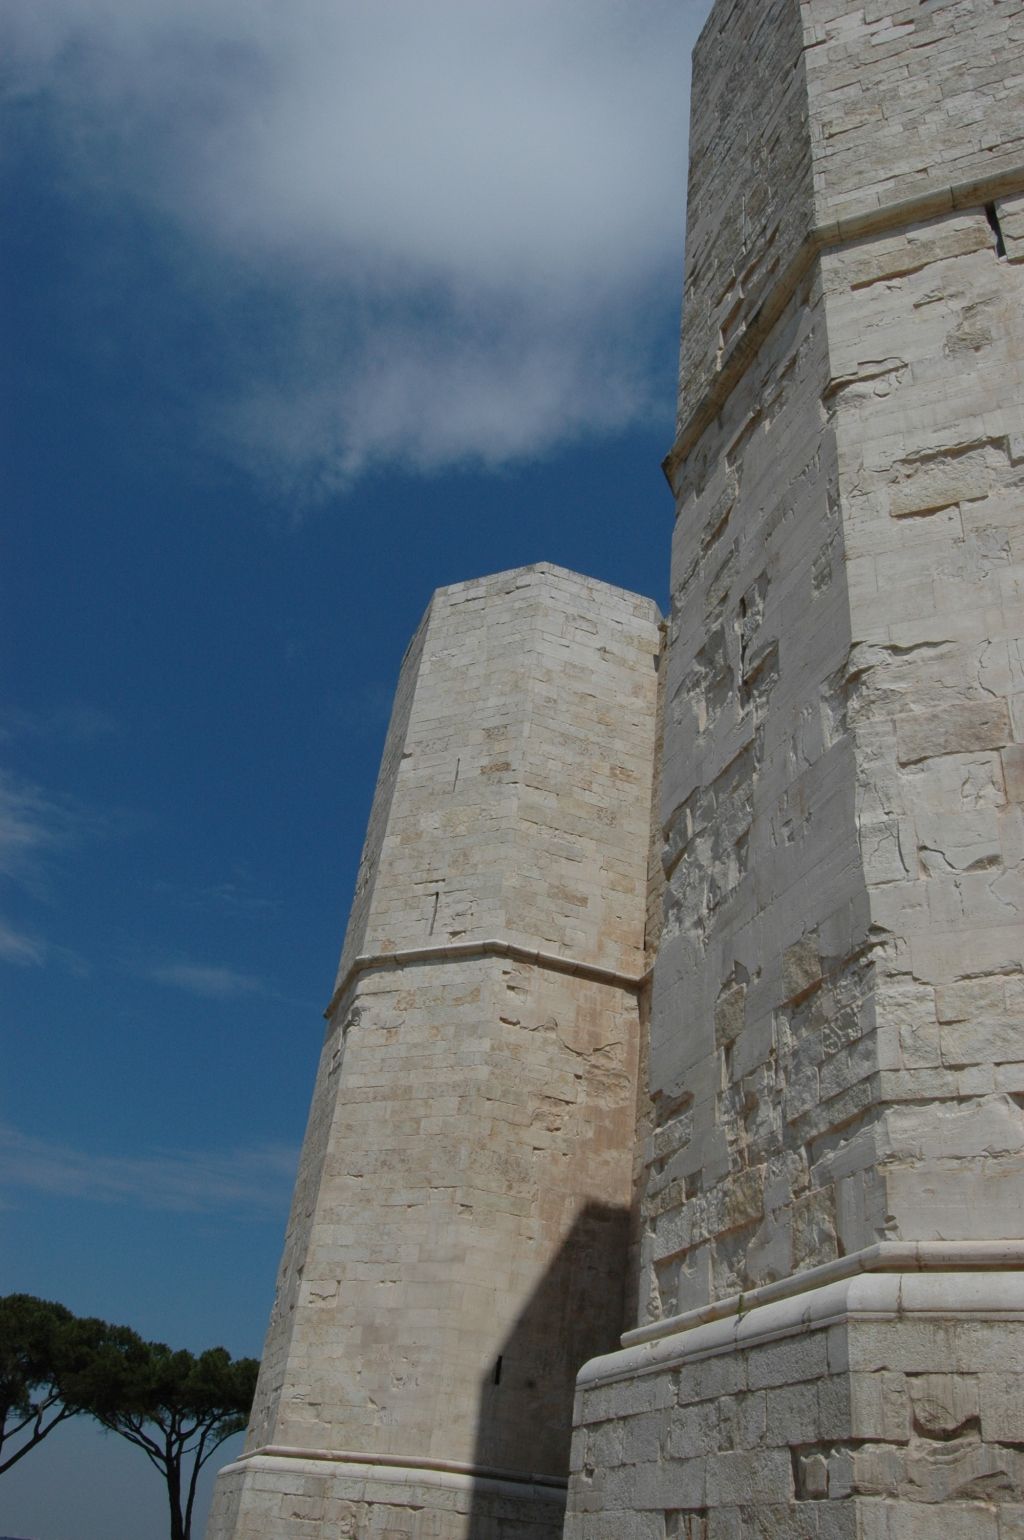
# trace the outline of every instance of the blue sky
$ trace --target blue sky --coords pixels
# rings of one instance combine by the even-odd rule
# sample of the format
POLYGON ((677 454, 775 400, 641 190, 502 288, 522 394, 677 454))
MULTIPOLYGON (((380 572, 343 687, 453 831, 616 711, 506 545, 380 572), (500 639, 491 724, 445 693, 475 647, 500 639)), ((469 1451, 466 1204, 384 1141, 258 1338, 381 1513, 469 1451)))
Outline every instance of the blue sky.
MULTIPOLYGON (((665 599, 672 505, 658 466, 671 440, 682 249, 689 52, 707 8, 705 1, 411 0, 9 0, 0 18, 3 376, 0 938, 4 1069, 0 1107, 0 1290, 38 1293, 178 1345, 259 1354, 322 1029, 400 655, 434 586, 537 560, 551 560, 665 599)), ((163 1540, 161 1488, 140 1454, 84 1426, 60 1431, 0 1483, 0 1531, 39 1540, 163 1540)))

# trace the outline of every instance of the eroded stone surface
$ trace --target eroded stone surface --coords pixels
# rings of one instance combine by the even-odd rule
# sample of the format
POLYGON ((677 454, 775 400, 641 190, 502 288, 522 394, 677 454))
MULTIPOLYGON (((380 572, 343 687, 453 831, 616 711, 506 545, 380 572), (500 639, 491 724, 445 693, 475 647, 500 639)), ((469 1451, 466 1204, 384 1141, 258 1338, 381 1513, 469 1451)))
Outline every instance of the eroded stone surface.
MULTIPOLYGON (((934 214, 905 202, 916 185, 1006 171, 1021 141, 999 114, 1024 79, 1024 8, 970 7, 970 60, 964 6, 719 3, 698 50, 687 291, 708 292, 714 264, 730 263, 737 286, 777 318, 676 470, 678 494, 661 808, 667 895, 654 987, 650 1075, 654 1126, 647 1147, 644 1319, 682 1311, 887 1239, 997 1238, 1019 1234, 1018 1184, 1024 1172, 1020 1008, 1024 835, 1019 783, 1024 525, 1023 288, 1011 251, 1021 199, 934 214), (767 253, 792 248, 834 212, 877 204, 879 230, 825 244, 780 309, 749 274, 787 271, 767 253), (740 216, 735 187, 760 180, 756 207, 740 216), (790 65, 755 109, 754 81, 790 65), (975 53, 980 30, 999 46, 998 64, 975 53), (741 40, 758 54, 737 90, 741 40), (919 87, 890 100, 882 89, 911 78, 919 87), (927 1130, 958 1129, 937 1154, 927 1130), (999 1128, 989 1144, 967 1131, 999 1128)), ((709 312, 693 297, 685 313, 681 421, 699 421, 701 399, 728 375, 738 344, 712 357, 709 312)))
MULTIPOLYGON (((1021 777, 1024 555, 1024 223, 1024 5, 893 0, 718 0, 696 52, 678 442, 669 464, 677 494, 660 810, 666 901, 654 977, 637 1319, 642 1324, 703 1310, 745 1294, 889 1243, 978 1245, 1020 1236, 1024 1162, 1024 888, 1021 777)), ((851 1363, 875 1329, 852 1323, 841 1350, 810 1324, 784 1346, 722 1350, 703 1367, 621 1377, 583 1391, 568 1535, 645 1537, 1017 1535, 1023 1510, 1018 1451, 980 1416, 982 1390, 966 1344, 999 1341, 1008 1366, 1023 1367, 1018 1329, 911 1327, 896 1318, 878 1336, 886 1355, 851 1363), (849 1409, 871 1401, 878 1413, 869 1429, 849 1409)))
POLYGON ((210 1536, 291 1540, 319 1532, 427 1537, 505 1534, 535 1540, 559 1533, 575 1374, 583 1360, 613 1345, 622 1327, 635 1108, 639 986, 643 965, 659 624, 652 603, 545 565, 458 585, 436 594, 403 668, 326 1036, 244 1460, 223 1478, 210 1536), (353 1474, 362 1456, 387 1462, 374 1477, 353 1474), (501 1497, 472 1471, 508 1474, 501 1497), (435 1469, 432 1478, 398 1471, 411 1458, 435 1469), (538 1495, 529 1478, 552 1478, 538 1495))

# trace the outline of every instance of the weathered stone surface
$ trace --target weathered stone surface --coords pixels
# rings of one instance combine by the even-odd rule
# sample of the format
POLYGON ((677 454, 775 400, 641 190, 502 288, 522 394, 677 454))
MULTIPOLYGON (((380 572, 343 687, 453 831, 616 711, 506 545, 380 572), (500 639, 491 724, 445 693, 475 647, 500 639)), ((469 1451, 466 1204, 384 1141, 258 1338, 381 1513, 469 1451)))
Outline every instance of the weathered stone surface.
MULTIPOLYGON (((836 0, 717 0, 695 54, 686 281, 677 440, 667 465, 677 495, 660 808, 665 905, 653 985, 637 1322, 669 1354, 657 1322, 681 1315, 684 1341, 717 1312, 743 1321, 749 1295, 886 1245, 986 1246, 1020 1236, 1024 1162, 1024 836, 1020 830, 1024 692, 1024 4, 836 0)), ((980 1424, 982 1404, 999 1427, 998 1393, 967 1358, 971 1301, 956 1331, 894 1321, 689 1357, 649 1373, 637 1364, 583 1392, 579 1459, 622 1511, 662 1507, 666 1535, 1006 1535, 1020 1522, 1018 1455, 980 1424), (679 1407, 661 1410, 632 1469, 613 1436, 634 1416, 631 1375, 652 1386, 679 1373, 679 1407), (755 1393, 766 1397, 764 1432, 739 1448, 737 1406, 755 1393), (589 1451, 591 1395, 602 1399, 608 1469, 589 1451)), ((568 1535, 591 1535, 573 1476, 568 1535)), ((1019 1334, 991 1329, 1008 1361, 1024 1368, 1019 1334)), ((940 1248, 921 1267, 955 1266, 940 1248)))
POLYGON ((1024 912, 1016 700, 1022 691, 1024 289, 1006 250, 1022 201, 1002 189, 1024 173, 1024 141, 1000 112, 1024 90, 1024 8, 719 0, 695 53, 691 185, 680 404, 683 455, 670 461, 678 495, 661 803, 666 911, 654 977, 649 1083, 654 1129, 644 1183, 647 1276, 638 1286, 640 1319, 682 1311, 888 1238, 995 1237, 1018 1232, 1011 1199, 1024 1162, 1024 1123, 1012 1116, 997 1150, 955 1146, 934 1157, 892 1142, 887 1104, 907 1104, 940 1129, 945 1109, 1000 1096, 1023 1057, 1018 994, 1024 912))
POLYGON ((354 1502, 351 1534, 456 1537, 499 1532, 532 1540, 558 1533, 567 1470, 574 1374, 582 1362, 621 1331, 632 1169, 640 982, 642 978, 659 623, 651 602, 545 565, 460 584, 437 593, 404 664, 329 1021, 245 1456, 222 1480, 211 1537, 346 1533, 304 1503, 354 1502), (505 1473, 499 1510, 487 1474, 505 1473))
POLYGON ((1024 1456, 1021 1452, 1019 1378, 999 1369, 1024 1353, 1024 1303, 1016 1277, 991 1273, 920 1277, 875 1273, 795 1294, 789 1299, 625 1350, 587 1366, 581 1375, 573 1461, 574 1475, 565 1530, 566 1540, 585 1540, 604 1531, 594 1521, 610 1512, 648 1516, 667 1535, 773 1536, 783 1540, 839 1536, 1000 1536, 1012 1533, 1024 1501, 1024 1456), (634 1387, 645 1382, 652 1410, 637 1411, 634 1387))

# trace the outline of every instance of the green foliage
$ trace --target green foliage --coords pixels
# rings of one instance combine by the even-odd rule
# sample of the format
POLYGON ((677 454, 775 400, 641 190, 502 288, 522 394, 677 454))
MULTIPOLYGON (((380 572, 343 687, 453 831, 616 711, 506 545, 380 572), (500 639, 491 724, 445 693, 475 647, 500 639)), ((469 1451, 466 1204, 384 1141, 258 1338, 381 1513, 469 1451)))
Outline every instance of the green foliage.
POLYGON ((186 1351, 173 1351, 162 1343, 121 1344, 98 1354, 89 1377, 78 1386, 85 1407, 102 1425, 139 1447, 164 1477, 170 1505, 172 1540, 189 1540, 197 1480, 200 1470, 224 1440, 245 1428, 255 1389, 258 1363, 255 1359, 233 1360, 223 1348, 211 1348, 197 1357, 186 1351))
POLYGON ((78 1411, 75 1389, 81 1374, 89 1372, 96 1356, 119 1330, 93 1318, 78 1319, 63 1305, 20 1293, 0 1298, 0 1474, 8 1469, 45 1438, 57 1425, 78 1411))
POLYGON ((10 1467, 67 1417, 84 1412, 141 1449, 164 1478, 169 1500, 172 1540, 189 1540, 197 1481, 202 1468, 224 1440, 244 1429, 255 1390, 258 1362, 252 1359, 235 1360, 220 1346, 197 1355, 142 1340, 133 1330, 92 1319, 78 1319, 62 1305, 15 1294, 0 1301, 0 1472, 10 1467))
POLYGON ((224 1440, 244 1429, 255 1390, 258 1362, 252 1358, 234 1361, 222 1347, 210 1349, 198 1356, 138 1339, 106 1343, 75 1387, 82 1406, 104 1426, 139 1447, 164 1478, 169 1500, 172 1540, 189 1540, 197 1481, 201 1469, 224 1440))

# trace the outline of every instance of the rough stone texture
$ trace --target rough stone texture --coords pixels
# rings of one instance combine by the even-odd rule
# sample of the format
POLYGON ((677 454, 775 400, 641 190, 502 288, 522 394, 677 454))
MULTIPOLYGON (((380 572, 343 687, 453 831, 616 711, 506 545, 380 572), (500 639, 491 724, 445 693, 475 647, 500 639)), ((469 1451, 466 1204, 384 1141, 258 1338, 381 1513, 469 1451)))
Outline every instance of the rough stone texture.
POLYGON ((652 603, 545 565, 459 585, 438 592, 404 662, 321 1062, 245 1456, 222 1475, 210 1537, 509 1535, 538 1540, 560 1530, 575 1372, 588 1356, 613 1346, 621 1327, 634 1124, 639 987, 642 980, 659 627, 652 603))
POLYGON ((339 1463, 285 1456, 254 1456, 246 1462, 224 1468, 219 1476, 210 1518, 210 1532, 236 1532, 272 1540, 282 1536, 322 1540, 448 1540, 451 1535, 494 1536, 509 1540, 547 1540, 561 1533, 565 1493, 555 1486, 477 1478, 437 1471, 376 1467, 356 1460, 339 1463))
MULTIPOLYGON (((799 223, 874 204, 875 231, 821 248, 783 303, 760 295, 741 374, 717 357, 730 388, 675 470, 678 497, 661 809, 668 893, 654 985, 650 1080, 657 1125, 648 1145, 645 1318, 674 1313, 888 1239, 993 1238, 1019 1234, 1024 1148, 1021 942, 1024 842, 1020 793, 1024 512, 1024 284, 1016 246, 1021 197, 916 219, 883 201, 986 173, 1003 185, 1021 142, 1024 6, 722 3, 714 10, 696 56, 694 178, 701 216, 688 245, 688 290, 706 288, 711 260, 748 271, 760 254, 800 240, 799 223), (736 86, 738 43, 763 47, 748 79, 779 78, 751 132, 752 96, 736 86), (736 186, 758 182, 755 210, 737 222, 736 186)), ((699 424, 708 385, 708 310, 686 309, 683 357, 701 353, 684 382, 681 421, 699 424)))
POLYGON ((654 982, 650 1077, 655 1119, 644 1199, 649 1290, 640 1319, 674 1313, 835 1254, 834 1197, 811 1194, 812 1145, 851 1116, 838 1059, 833 1096, 819 1086, 823 1017, 858 1020, 867 987, 862 953, 867 917, 854 817, 854 766, 837 694, 851 641, 839 539, 835 434, 814 405, 828 379, 823 296, 816 280, 795 294, 771 341, 725 406, 710 454, 695 452, 687 463, 674 556, 674 604, 666 687, 666 739, 661 802, 667 896, 654 982))
POLYGON ((1024 1300, 1015 1276, 965 1274, 915 1277, 868 1275, 753 1311, 745 1318, 714 1322, 586 1366, 578 1391, 571 1502, 565 1540, 934 1540, 1018 1540, 1024 1509, 1024 1408, 1019 1376, 1007 1368, 1024 1354, 1024 1300))
MULTIPOLYGON (((1024 1506, 1019 1454, 958 1401, 963 1343, 988 1341, 954 1281, 945 1297, 958 1325, 889 1323, 885 1360, 855 1370, 896 1405, 908 1431, 890 1435, 830 1430, 825 1404, 855 1396, 851 1363, 830 1358, 829 1333, 812 1325, 823 1267, 851 1267, 881 1245, 926 1245, 919 1267, 969 1266, 927 1246, 955 1241, 992 1266, 991 1242, 1021 1238, 1024 1180, 1024 828, 1021 803, 1024 658, 1024 7, 1019 0, 718 0, 696 52, 678 439, 666 465, 677 495, 660 807, 666 906, 654 974, 637 1319, 660 1342, 695 1340, 717 1313, 737 1325, 766 1288, 807 1294, 787 1348, 722 1339, 708 1383, 677 1368, 640 1369, 632 1346, 581 1381, 581 1417, 566 1534, 577 1537, 871 1536, 1020 1536, 1024 1506), (916 1409, 943 1377, 944 1431, 916 1409), (786 1363, 777 1380, 758 1379, 773 1353, 786 1363)), ((1020 1325, 997 1332, 1004 1376, 1024 1366, 1020 1325)), ((842 1327, 849 1354, 868 1329, 852 1316, 842 1327)))
POLYGON ((793 258, 813 222, 813 186, 810 149, 805 126, 806 105, 799 6, 791 0, 764 0, 758 5, 734 0, 715 6, 694 52, 690 132, 690 171, 687 203, 684 329, 680 351, 680 419, 711 385, 779 274, 793 258))

